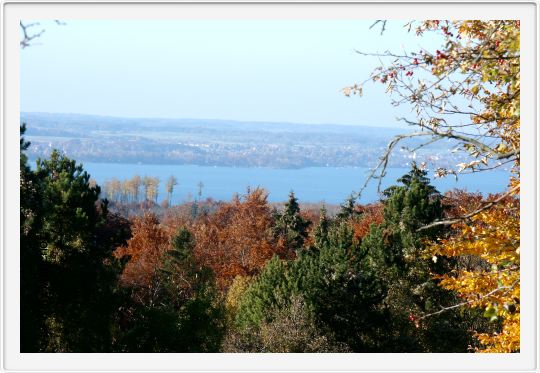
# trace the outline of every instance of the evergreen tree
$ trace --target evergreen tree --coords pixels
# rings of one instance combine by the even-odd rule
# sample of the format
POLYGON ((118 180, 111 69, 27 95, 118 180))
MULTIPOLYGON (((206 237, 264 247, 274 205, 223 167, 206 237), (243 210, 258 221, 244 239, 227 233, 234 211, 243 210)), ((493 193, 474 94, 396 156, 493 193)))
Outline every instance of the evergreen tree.
POLYGON ((323 205, 320 211, 320 219, 318 224, 315 230, 314 236, 315 240, 315 247, 319 248, 323 247, 328 244, 328 236, 330 225, 330 221, 327 216, 327 212, 325 206, 323 205))
POLYGON ((198 265, 193 256, 194 240, 191 233, 183 226, 173 238, 172 246, 163 259, 161 267, 156 270, 153 282, 160 285, 153 287, 159 292, 151 304, 132 304, 131 311, 133 315, 118 343, 118 350, 125 352, 218 352, 224 333, 224 308, 218 301, 212 273, 208 268, 198 265))
POLYGON ((337 220, 345 220, 358 215, 358 213, 355 208, 355 203, 356 199, 353 194, 351 194, 344 203, 340 205, 340 210, 336 216, 337 220))
POLYGON ((29 167, 25 152, 31 144, 23 138, 27 125, 23 123, 20 128, 20 250, 21 272, 20 276, 21 302, 20 316, 21 320, 21 340, 20 344, 21 352, 38 352, 43 331, 44 315, 42 294, 44 285, 42 281, 43 271, 39 233, 42 225, 41 186, 35 174, 29 167))
POLYGON ((255 281, 250 284, 240 300, 237 313, 236 320, 237 325, 241 328, 257 327, 264 321, 268 321, 269 315, 267 311, 287 298, 290 294, 290 290, 287 285, 286 276, 286 263, 277 256, 274 256, 266 265, 255 281))
POLYGON ((289 301, 299 294, 305 303, 308 311, 314 315, 314 321, 324 335, 332 336, 337 342, 347 345, 355 351, 375 351, 377 337, 376 328, 381 322, 376 306, 381 300, 381 288, 376 278, 367 273, 362 272, 360 266, 363 256, 359 251, 358 243, 354 241, 352 229, 345 222, 333 226, 323 234, 326 223, 319 223, 320 238, 318 246, 299 251, 296 259, 288 263, 275 258, 270 261, 261 273, 243 294, 237 314, 237 325, 248 332, 252 332, 266 323, 273 323, 272 317, 277 313, 268 311, 289 307, 289 301))
POLYGON ((291 287, 302 294, 307 304, 312 307, 319 326, 335 337, 337 341, 344 343, 354 351, 359 352, 375 351, 378 337, 376 328, 382 322, 376 305, 381 301, 382 289, 378 278, 371 273, 362 271, 361 264, 365 255, 360 250, 359 243, 355 241, 352 228, 347 222, 335 222, 328 231, 327 238, 316 250, 310 250, 303 252, 291 266, 288 279, 291 287))
POLYGON ((46 351, 85 352, 110 350, 110 328, 111 318, 114 310, 113 291, 116 281, 117 272, 112 266, 106 264, 106 259, 110 259, 114 246, 100 245, 96 231, 106 223, 107 212, 106 205, 101 205, 99 213, 96 207, 100 190, 98 186, 90 186, 89 181, 90 176, 72 160, 53 151, 49 160, 38 160, 36 174, 41 186, 42 224, 39 235, 42 246, 42 255, 44 262, 44 282, 46 305, 46 332, 49 336, 41 348, 46 351))
POLYGON ((331 352, 351 352, 347 345, 336 341, 331 332, 319 328, 312 311, 306 304, 300 295, 292 295, 283 306, 279 305, 269 310, 269 321, 263 321, 259 327, 240 331, 231 331, 228 335, 223 347, 224 352, 262 352, 285 353, 299 353, 306 352, 310 353, 331 352))
POLYGON ((218 295, 214 282, 213 272, 208 268, 198 264, 193 255, 195 243, 194 238, 187 228, 181 227, 173 239, 171 251, 167 252, 161 271, 168 299, 167 304, 173 305, 178 312, 180 330, 181 342, 176 352, 218 352, 224 333, 225 312, 223 306, 218 300, 218 295))
POLYGON ((29 145, 22 136, 27 128, 23 123, 21 127, 21 215, 21 351, 30 352, 82 351, 86 352, 110 350, 112 314, 115 306, 114 291, 118 269, 112 263, 110 255, 114 247, 122 242, 129 232, 117 225, 112 229, 107 228, 112 221, 108 213, 106 203, 98 203, 99 187, 90 185, 88 174, 73 161, 53 150, 49 160, 38 160, 36 172, 28 167, 25 152, 29 145))
POLYGON ((286 247, 290 250, 298 250, 302 248, 308 235, 308 229, 310 222, 303 218, 300 214, 300 210, 297 199, 291 190, 287 203, 285 204, 283 212, 278 214, 276 218, 274 230, 276 236, 283 241, 286 247))
POLYGON ((384 193, 385 198, 384 221, 381 226, 372 226, 370 233, 364 238, 361 245, 362 251, 366 253, 365 270, 378 275, 383 279, 386 294, 380 308, 389 314, 385 335, 386 345, 383 350, 397 352, 434 352, 445 351, 466 352, 470 340, 464 324, 457 313, 450 313, 441 317, 431 318, 420 326, 416 320, 420 315, 438 310, 443 305, 451 304, 456 299, 452 293, 440 289, 433 278, 433 273, 441 273, 449 270, 449 263, 442 260, 435 263, 424 255, 424 242, 441 236, 443 227, 419 231, 418 228, 443 217, 443 209, 439 192, 429 182, 426 171, 420 169, 413 164, 412 170, 398 180, 402 185, 390 187, 384 193))

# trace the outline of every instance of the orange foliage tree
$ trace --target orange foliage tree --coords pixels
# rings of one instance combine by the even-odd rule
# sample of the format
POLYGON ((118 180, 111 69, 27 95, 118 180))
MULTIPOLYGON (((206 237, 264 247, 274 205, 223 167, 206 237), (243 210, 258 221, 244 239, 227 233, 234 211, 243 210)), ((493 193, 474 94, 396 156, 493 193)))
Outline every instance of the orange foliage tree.
POLYGON ((360 240, 364 238, 369 232, 372 225, 380 225, 384 220, 383 216, 384 206, 382 203, 378 202, 378 203, 369 204, 364 206, 358 206, 358 213, 360 213, 360 217, 354 218, 351 223, 352 225, 355 240, 360 240))
POLYGON ((192 228, 196 243, 195 248, 195 257, 205 265, 213 270, 221 287, 227 287, 236 276, 251 276, 257 274, 269 259, 275 254, 282 256, 285 255, 285 249, 276 243, 271 230, 273 223, 272 213, 267 201, 267 192, 258 188, 247 193, 243 199, 237 196, 233 198, 232 202, 224 204, 213 214, 202 218, 192 228))
POLYGON ((135 297, 142 303, 151 303, 153 296, 160 289, 157 289, 158 285, 154 282, 156 271, 160 266, 165 252, 170 249, 171 243, 171 234, 160 224, 158 219, 154 214, 146 213, 142 216, 133 218, 132 223, 132 237, 128 240, 127 245, 117 248, 114 253, 114 256, 119 259, 128 258, 120 279, 120 284, 124 286, 133 288, 135 297))

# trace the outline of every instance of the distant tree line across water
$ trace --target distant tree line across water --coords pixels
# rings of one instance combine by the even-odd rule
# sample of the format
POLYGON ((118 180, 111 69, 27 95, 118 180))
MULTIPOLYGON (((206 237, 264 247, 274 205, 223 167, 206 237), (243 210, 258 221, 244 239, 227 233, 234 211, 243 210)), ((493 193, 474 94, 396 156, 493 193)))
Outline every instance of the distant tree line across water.
MULTIPOLYGON (((109 201, 119 205, 126 204, 135 204, 149 202, 158 203, 160 181, 160 177, 144 176, 136 175, 131 178, 121 180, 114 177, 103 181, 103 190, 101 196, 109 201)), ((165 185, 165 195, 160 205, 165 208, 172 204, 172 197, 175 187, 179 184, 178 179, 172 175, 167 178, 165 185)), ((201 200, 204 186, 202 181, 197 182, 197 195, 199 200, 201 200)), ((90 182, 96 184, 95 180, 91 179, 90 182)))

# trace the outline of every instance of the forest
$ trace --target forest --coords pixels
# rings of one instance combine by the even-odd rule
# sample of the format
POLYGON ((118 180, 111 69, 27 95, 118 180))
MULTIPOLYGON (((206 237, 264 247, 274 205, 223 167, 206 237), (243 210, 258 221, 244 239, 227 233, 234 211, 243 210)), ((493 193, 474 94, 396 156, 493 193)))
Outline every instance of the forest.
MULTIPOLYGON (((430 140, 457 140, 468 159, 454 168, 435 169, 438 177, 463 172, 486 172, 505 163, 513 166, 507 192, 487 196, 456 190, 442 194, 433 187, 424 163, 415 164, 394 185, 382 191, 379 202, 362 206, 354 194, 335 211, 301 207, 293 192, 283 206, 270 205, 264 188, 251 189, 226 201, 194 201, 178 205, 158 202, 154 179, 125 181, 124 195, 119 187, 97 185, 81 164, 55 150, 31 169, 26 152, 30 145, 24 136, 28 123, 21 123, 20 164, 21 352, 520 352, 520 319, 519 264, 520 242, 519 153, 519 21, 421 21, 416 33, 439 32, 448 42, 434 53, 386 55, 392 62, 377 69, 367 81, 387 85, 391 94, 417 108, 418 117, 409 123, 420 130, 409 135, 430 140), (464 128, 457 129, 446 120, 448 115, 463 115, 468 126, 484 131, 474 136, 464 128), (473 113, 452 100, 457 95, 475 101, 481 109, 473 113), (411 80, 416 69, 430 73, 437 84, 411 80), (463 72, 463 80, 448 78, 450 73, 463 72)), ((390 143, 371 179, 381 178, 395 145, 403 138, 398 136, 390 143)), ((346 96, 363 93, 365 81, 343 89, 346 96)), ((166 181, 171 194, 177 180, 166 181)))

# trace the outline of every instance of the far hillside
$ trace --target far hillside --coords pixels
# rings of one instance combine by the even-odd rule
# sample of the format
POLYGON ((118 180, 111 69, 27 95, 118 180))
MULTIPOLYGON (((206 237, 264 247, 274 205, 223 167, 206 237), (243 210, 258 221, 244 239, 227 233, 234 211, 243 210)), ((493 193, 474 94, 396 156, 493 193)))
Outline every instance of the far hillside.
MULTIPOLYGON (((395 135, 405 133, 408 129, 379 126, 355 126, 328 124, 312 124, 234 121, 210 119, 181 119, 125 118, 90 115, 22 112, 20 122, 26 122, 28 138, 32 144, 28 154, 30 158, 46 157, 55 147, 76 160, 89 162, 167 164, 184 164, 207 166, 291 168, 316 167, 370 167, 375 165, 384 148, 395 135)), ((422 149, 418 155, 424 155, 432 159, 446 158, 452 143, 441 143, 436 146, 422 149)), ((407 167, 414 154, 403 150, 392 158, 392 167, 407 167)), ((416 145, 411 142, 410 147, 416 145)))

